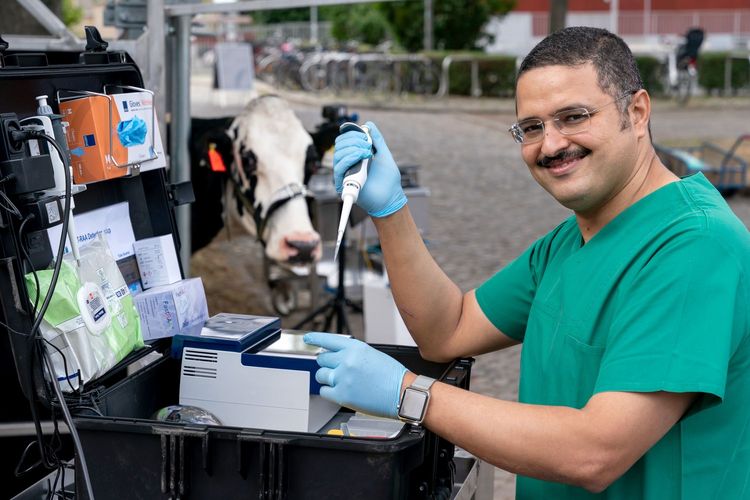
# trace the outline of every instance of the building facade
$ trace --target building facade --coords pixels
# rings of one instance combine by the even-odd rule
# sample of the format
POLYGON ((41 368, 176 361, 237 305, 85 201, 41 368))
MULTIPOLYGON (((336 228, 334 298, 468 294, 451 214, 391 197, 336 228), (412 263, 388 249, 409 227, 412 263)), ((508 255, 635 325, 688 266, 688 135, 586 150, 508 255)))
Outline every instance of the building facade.
MULTIPOLYGON (((568 0, 566 26, 586 25, 605 28, 617 33, 625 39, 636 52, 650 52, 662 50, 679 42, 680 36, 692 27, 699 27, 705 30, 706 34, 703 50, 747 50, 750 37, 750 0, 715 0, 708 2, 697 0, 568 0)), ((518 0, 515 9, 502 18, 494 19, 487 30, 495 36, 494 42, 486 47, 488 52, 524 55, 548 33, 550 0, 518 0)))

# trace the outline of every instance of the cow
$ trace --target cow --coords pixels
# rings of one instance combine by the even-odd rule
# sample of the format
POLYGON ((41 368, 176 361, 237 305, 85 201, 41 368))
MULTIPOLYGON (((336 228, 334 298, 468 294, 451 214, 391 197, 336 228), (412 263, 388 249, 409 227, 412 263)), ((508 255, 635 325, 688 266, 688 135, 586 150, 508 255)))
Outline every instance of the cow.
POLYGON ((193 207, 194 251, 210 242, 224 222, 216 216, 221 213, 237 221, 264 245, 265 255, 276 263, 308 263, 320 258, 320 239, 310 220, 306 200, 305 177, 311 174, 318 162, 312 138, 284 99, 271 94, 253 99, 241 114, 233 119, 223 118, 203 121, 193 120, 191 145, 193 178, 196 200, 193 207), (206 226, 206 218, 213 219, 206 226))
MULTIPOLYGON (((309 216, 306 183, 320 165, 320 159, 333 144, 340 124, 347 120, 356 120, 356 116, 346 116, 346 106, 327 106, 323 108, 324 122, 317 126, 315 131, 308 133, 285 100, 272 94, 252 99, 243 112, 236 117, 192 120, 190 146, 192 183, 195 191, 195 201, 192 207, 192 252, 196 251, 209 244, 226 224, 241 227, 263 244, 265 269, 269 263, 286 265, 311 264, 321 257, 320 237, 314 229, 309 216)), ((265 277, 273 292, 279 293, 279 288, 270 278, 266 268, 265 277)))
POLYGON ((226 208, 250 234, 254 234, 264 245, 266 256, 273 261, 284 263, 290 262, 307 263, 319 259, 321 251, 320 237, 313 228, 308 212, 305 167, 308 161, 316 161, 307 153, 314 148, 312 139, 286 101, 278 96, 269 95, 259 97, 251 101, 241 115, 234 120, 228 131, 234 142, 234 163, 236 176, 226 187, 226 199, 230 200, 234 196, 240 202, 228 204, 226 208))

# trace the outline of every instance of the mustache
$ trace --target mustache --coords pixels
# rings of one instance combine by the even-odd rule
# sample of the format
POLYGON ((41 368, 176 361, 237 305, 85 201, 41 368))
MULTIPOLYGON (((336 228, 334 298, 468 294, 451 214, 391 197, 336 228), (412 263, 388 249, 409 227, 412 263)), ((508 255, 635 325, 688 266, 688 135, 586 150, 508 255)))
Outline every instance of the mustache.
POLYGON ((577 147, 563 151, 553 156, 544 156, 537 160, 536 164, 541 167, 548 168, 553 162, 564 161, 575 159, 582 158, 591 153, 590 149, 583 147, 577 147))

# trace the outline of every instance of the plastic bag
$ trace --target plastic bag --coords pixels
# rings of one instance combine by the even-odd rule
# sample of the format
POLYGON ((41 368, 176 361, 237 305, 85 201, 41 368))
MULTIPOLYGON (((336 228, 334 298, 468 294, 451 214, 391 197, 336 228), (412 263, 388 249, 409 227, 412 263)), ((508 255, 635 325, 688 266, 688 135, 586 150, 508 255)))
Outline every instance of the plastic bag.
MULTIPOLYGON (((61 382, 62 389, 67 392, 78 389, 80 385, 101 376, 135 349, 143 346, 140 321, 127 286, 105 240, 101 236, 81 251, 80 268, 72 260, 72 255, 65 256, 53 296, 40 327, 43 337, 49 342, 47 346, 56 376, 61 382)), ((41 297, 45 296, 50 284, 52 270, 37 271, 41 297)), ((26 281, 29 294, 34 300, 36 287, 33 275, 27 274, 26 281)))

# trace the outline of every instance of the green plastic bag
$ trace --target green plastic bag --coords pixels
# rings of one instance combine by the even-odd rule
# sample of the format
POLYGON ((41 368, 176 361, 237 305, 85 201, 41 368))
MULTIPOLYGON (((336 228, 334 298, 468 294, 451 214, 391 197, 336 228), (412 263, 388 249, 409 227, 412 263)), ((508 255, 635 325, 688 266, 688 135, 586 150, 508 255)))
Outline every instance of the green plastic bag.
MULTIPOLYGON (((81 250, 80 266, 76 265, 69 254, 65 256, 52 299, 40 327, 43 337, 49 342, 47 346, 55 373, 63 389, 68 392, 75 390, 82 384, 101 376, 132 351, 144 346, 141 331, 140 319, 127 286, 105 240, 101 237, 81 250), (91 311, 87 310, 91 304, 96 305, 91 311)), ((40 303, 49 288, 53 270, 37 271, 40 291, 40 303)), ((36 286, 33 274, 26 274, 26 282, 32 302, 36 294, 36 286)))

